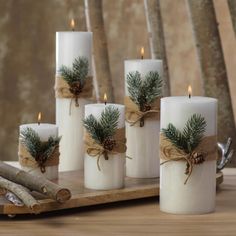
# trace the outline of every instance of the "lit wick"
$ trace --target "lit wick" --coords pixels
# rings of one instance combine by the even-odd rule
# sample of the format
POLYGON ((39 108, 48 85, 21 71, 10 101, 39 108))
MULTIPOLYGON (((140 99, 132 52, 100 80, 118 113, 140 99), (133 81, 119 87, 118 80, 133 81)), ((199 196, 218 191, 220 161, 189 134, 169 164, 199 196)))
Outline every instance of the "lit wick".
POLYGON ((192 94, 192 88, 189 84, 188 89, 188 94, 189 100, 191 98, 192 94))
POLYGON ((71 19, 70 25, 73 32, 75 29, 75 23, 74 19, 71 19))
POLYGON ((41 112, 39 112, 38 115, 38 125, 40 125, 42 116, 41 112))
POLYGON ((144 59, 144 47, 141 47, 141 59, 144 59))
POLYGON ((105 92, 104 97, 104 102, 106 106, 107 103, 107 96, 105 92))

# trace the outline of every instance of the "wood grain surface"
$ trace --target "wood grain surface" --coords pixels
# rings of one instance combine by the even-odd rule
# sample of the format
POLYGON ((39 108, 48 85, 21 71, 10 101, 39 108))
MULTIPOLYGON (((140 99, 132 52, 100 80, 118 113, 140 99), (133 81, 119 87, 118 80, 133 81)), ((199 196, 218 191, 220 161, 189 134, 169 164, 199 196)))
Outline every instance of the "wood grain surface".
POLYGON ((74 209, 41 214, 37 216, 31 215, 20 215, 10 219, 5 215, 0 216, 0 235, 9 235, 14 236, 18 235, 31 236, 45 235, 49 236, 53 235, 62 236, 87 235, 103 236, 110 235, 137 235, 186 236, 236 236, 236 169, 226 169, 224 172, 224 182, 217 191, 216 212, 211 214, 191 216, 181 215, 173 215, 160 212, 157 197, 108 204, 74 209))

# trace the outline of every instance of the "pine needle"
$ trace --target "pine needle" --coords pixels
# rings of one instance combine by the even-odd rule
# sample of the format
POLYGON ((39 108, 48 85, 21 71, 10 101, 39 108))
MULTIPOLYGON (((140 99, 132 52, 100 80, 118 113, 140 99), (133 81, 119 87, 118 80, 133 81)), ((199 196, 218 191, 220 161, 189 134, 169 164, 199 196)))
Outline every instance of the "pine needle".
POLYGON ((35 157, 40 153, 41 145, 40 136, 39 138, 38 134, 31 128, 28 127, 24 129, 20 132, 20 139, 22 143, 27 149, 27 151, 33 156, 31 157, 35 157))
POLYGON ((203 137, 203 135, 205 131, 206 126, 206 122, 204 118, 200 115, 194 114, 187 122, 185 127, 183 131, 183 134, 186 140, 188 140, 188 145, 191 149, 192 150, 196 148, 200 142, 203 137))
POLYGON ((161 96, 162 90, 162 80, 157 71, 150 71, 145 77, 143 81, 141 78, 141 74, 137 71, 133 72, 128 73, 127 78, 128 91, 131 99, 134 103, 138 105, 141 111, 147 105, 151 105, 152 101, 153 103, 157 97, 161 96))
POLYGON ((75 59, 71 68, 68 67, 63 65, 59 70, 60 73, 64 80, 67 81, 68 84, 73 84, 71 83, 79 82, 81 85, 83 87, 87 78, 88 72, 89 62, 88 64, 88 59, 84 57, 79 57, 75 59))
POLYGON ((186 141, 184 137, 180 131, 172 124, 171 123, 169 124, 168 125, 166 129, 162 129, 162 131, 166 138, 170 140, 177 148, 185 150, 187 148, 186 143, 186 141))
POLYGON ((167 127, 166 129, 162 129, 162 131, 165 137, 174 145, 178 148, 185 151, 187 153, 191 153, 199 144, 202 140, 206 127, 206 123, 205 118, 198 114, 193 114, 188 120, 183 130, 183 132, 179 131, 174 125, 170 123, 167 127))
POLYGON ((40 158, 45 160, 45 161, 49 159, 54 151, 57 146, 58 148, 61 137, 55 137, 57 138, 51 137, 49 137, 47 142, 43 142, 41 141, 39 136, 38 135, 32 128, 28 127, 27 127, 21 131, 20 134, 20 140, 32 157, 36 159, 40 158))
POLYGON ((118 121, 120 114, 118 109, 113 106, 107 106, 100 116, 102 117, 98 120, 92 115, 90 115, 83 120, 84 126, 93 139, 100 144, 103 144, 106 138, 111 137, 114 135, 116 130, 118 126, 118 121))

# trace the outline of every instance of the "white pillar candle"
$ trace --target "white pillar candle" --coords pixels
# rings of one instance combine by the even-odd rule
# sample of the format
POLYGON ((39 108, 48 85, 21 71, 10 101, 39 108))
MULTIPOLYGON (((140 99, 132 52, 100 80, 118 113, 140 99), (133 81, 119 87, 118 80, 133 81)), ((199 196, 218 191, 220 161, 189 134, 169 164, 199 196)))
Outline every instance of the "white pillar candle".
MULTIPOLYGON (((133 159, 126 159, 126 174, 128 177, 141 178, 148 178, 159 177, 159 139, 160 123, 158 120, 146 119, 144 127, 132 126, 127 122, 126 123, 127 150, 127 156, 133 159)), ((157 71, 162 78, 162 74, 163 76, 162 60, 143 59, 139 60, 125 60, 125 81, 127 78, 128 73, 137 71, 142 75, 142 79, 151 71, 157 71)), ((125 84, 125 95, 129 96, 127 81, 125 84)))
MULTIPOLYGON (((84 169, 84 183, 86 188, 100 190, 116 189, 124 187, 125 165, 125 153, 112 154, 108 154, 110 158, 106 161, 102 155, 100 158, 99 165, 101 170, 98 169, 97 162, 97 157, 92 157, 85 152, 84 169)), ((125 109, 124 105, 112 104, 90 104, 85 106, 85 118, 92 114, 96 119, 100 119, 102 113, 107 106, 111 105, 118 109, 120 114, 117 128, 124 128, 125 124, 125 109)))
MULTIPOLYGON (((53 124, 43 123, 37 124, 39 123, 33 123, 31 124, 24 124, 20 125, 19 131, 20 133, 27 128, 31 128, 32 129, 37 133, 39 137, 41 142, 45 142, 49 140, 47 139, 50 137, 57 138, 58 136, 58 128, 57 126, 53 124)), ((42 173, 39 167, 34 169, 30 168, 32 167, 21 166, 22 169, 32 174, 44 176, 46 178, 50 180, 57 179, 58 177, 58 165, 54 166, 47 166, 45 167, 45 171, 46 172, 42 173)))
MULTIPOLYGON (((182 161, 171 161, 162 165, 161 164, 160 183, 160 209, 165 212, 177 214, 202 214, 214 211, 215 205, 216 183, 216 160, 209 160, 193 167, 193 171, 187 183, 184 184, 186 177, 185 172, 186 166, 186 162, 182 161)), ((198 114, 205 118, 206 122, 206 127, 204 136, 210 136, 217 135, 217 100, 212 98, 202 97, 167 97, 161 99, 161 129, 166 128, 170 122, 178 129, 182 131, 188 119, 194 114, 198 114)))
MULTIPOLYGON (((84 148, 83 147, 83 127, 82 120, 84 116, 84 105, 89 103, 88 99, 79 98, 78 102, 80 107, 75 107, 75 101, 67 98, 56 98, 56 123, 59 128, 59 135, 62 136, 60 147, 60 171, 66 171, 79 169, 83 169, 84 148), (71 108, 71 114, 69 114, 70 106, 71 108)), ((88 76, 92 75, 91 61, 92 49, 92 32, 56 32, 56 70, 58 75, 60 69, 62 65, 69 67, 71 67, 75 59, 79 57, 83 57, 87 58, 89 65, 89 69, 88 76)))

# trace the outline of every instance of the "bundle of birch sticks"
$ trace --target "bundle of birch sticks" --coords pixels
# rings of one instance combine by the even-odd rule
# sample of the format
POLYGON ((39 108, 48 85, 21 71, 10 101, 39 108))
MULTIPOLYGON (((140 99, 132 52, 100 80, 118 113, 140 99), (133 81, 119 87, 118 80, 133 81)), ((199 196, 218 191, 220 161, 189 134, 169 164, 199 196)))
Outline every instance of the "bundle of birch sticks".
POLYGON ((63 203, 71 198, 71 193, 69 189, 63 188, 56 184, 48 180, 43 177, 33 175, 24 171, 9 165, 1 161, 0 162, 0 184, 1 192, 8 191, 14 195, 21 200, 24 205, 29 208, 30 212, 37 214, 41 212, 41 207, 40 203, 36 200, 32 194, 35 191, 42 194, 47 196, 49 198, 54 200, 59 203, 63 203))

